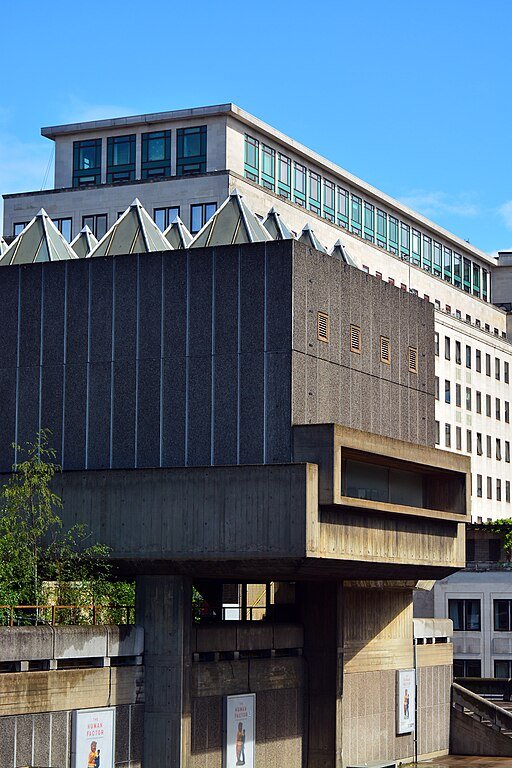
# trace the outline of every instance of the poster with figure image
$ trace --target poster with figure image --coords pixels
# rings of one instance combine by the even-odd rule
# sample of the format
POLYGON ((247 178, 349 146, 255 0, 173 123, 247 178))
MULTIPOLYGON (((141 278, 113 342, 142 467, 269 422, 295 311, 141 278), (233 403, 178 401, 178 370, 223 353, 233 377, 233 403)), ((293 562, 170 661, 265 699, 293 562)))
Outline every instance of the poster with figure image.
POLYGON ((406 670, 397 670, 397 699, 396 703, 397 715, 397 735, 412 733, 415 729, 415 698, 416 690, 415 669, 410 669, 406 670))
POLYGON ((114 768, 115 707, 90 710, 78 710, 73 712, 72 729, 72 747, 71 764, 72 768, 114 768))
POLYGON ((255 744, 255 694, 240 694, 226 697, 226 722, 225 745, 225 763, 224 768, 236 768, 242 766, 246 768, 254 768, 255 764, 254 758, 255 744))

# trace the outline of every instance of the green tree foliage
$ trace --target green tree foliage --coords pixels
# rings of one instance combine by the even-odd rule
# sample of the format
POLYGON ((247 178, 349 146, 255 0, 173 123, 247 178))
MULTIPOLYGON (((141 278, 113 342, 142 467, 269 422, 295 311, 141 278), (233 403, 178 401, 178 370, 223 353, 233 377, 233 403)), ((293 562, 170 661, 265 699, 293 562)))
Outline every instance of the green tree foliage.
POLYGON ((49 430, 41 430, 34 443, 27 443, 24 447, 15 446, 18 460, 8 481, 0 490, 0 605, 29 605, 38 606, 51 599, 52 603, 71 605, 109 604, 128 605, 134 603, 134 588, 132 584, 112 582, 108 548, 93 542, 85 526, 78 524, 65 531, 60 514, 62 502, 51 486, 52 478, 62 469, 56 462, 56 454, 49 441, 49 430))
POLYGON ((510 562, 512 558, 512 518, 502 518, 485 524, 492 532, 500 535, 504 551, 508 562, 510 562))

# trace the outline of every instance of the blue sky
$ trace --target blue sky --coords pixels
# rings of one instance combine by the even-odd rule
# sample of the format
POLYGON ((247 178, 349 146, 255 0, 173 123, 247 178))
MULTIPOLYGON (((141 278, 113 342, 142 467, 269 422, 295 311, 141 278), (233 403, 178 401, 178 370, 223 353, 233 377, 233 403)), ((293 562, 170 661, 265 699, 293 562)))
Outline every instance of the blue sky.
MULTIPOLYGON (((353 2, 221 2, 167 2, 157 0, 147 3, 90 0, 86 3, 18 1, 4 6, 2 42, 3 100, 0 106, 0 193, 41 189, 53 145, 39 135, 43 125, 227 102, 235 103, 488 252, 512 247, 512 161, 510 129, 512 122, 510 35, 512 30, 512 4, 507 0, 400 0, 353 2)), ((52 185, 52 168, 45 186, 52 185)))

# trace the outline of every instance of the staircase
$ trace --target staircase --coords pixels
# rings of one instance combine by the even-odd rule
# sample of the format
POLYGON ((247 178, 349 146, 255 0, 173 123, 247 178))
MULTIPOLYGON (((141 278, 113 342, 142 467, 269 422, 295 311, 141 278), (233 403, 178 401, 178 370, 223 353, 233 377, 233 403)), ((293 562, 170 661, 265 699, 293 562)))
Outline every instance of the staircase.
POLYGON ((467 755, 498 756, 512 756, 512 712, 453 682, 452 689, 452 699, 450 749, 451 754, 467 755))

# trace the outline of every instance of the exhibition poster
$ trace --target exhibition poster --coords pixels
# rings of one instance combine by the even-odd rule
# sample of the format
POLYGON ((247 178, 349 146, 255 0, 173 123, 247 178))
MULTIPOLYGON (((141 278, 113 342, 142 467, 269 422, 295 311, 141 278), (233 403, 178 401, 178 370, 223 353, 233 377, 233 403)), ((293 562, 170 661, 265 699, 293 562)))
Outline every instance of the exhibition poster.
POLYGON ((230 695, 226 697, 226 725, 225 748, 225 768, 236 768, 242 766, 246 768, 254 768, 255 764, 254 758, 255 746, 255 694, 230 695))
POLYGON ((73 712, 73 728, 72 757, 71 764, 72 768, 114 768, 114 747, 115 709, 111 707, 91 710, 78 710, 73 712))
POLYGON ((416 688, 415 669, 397 670, 397 734, 404 734, 413 732, 415 729, 415 700, 416 688))

